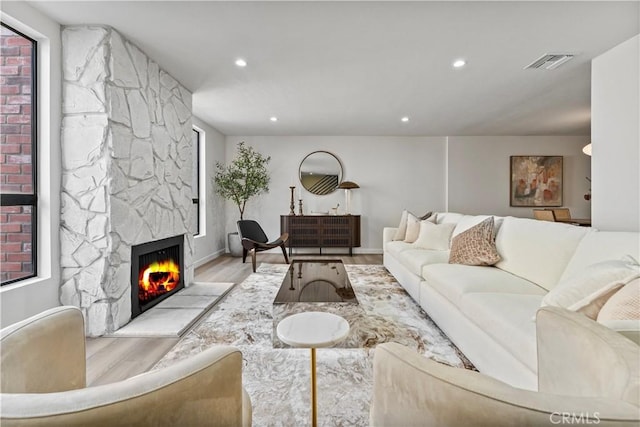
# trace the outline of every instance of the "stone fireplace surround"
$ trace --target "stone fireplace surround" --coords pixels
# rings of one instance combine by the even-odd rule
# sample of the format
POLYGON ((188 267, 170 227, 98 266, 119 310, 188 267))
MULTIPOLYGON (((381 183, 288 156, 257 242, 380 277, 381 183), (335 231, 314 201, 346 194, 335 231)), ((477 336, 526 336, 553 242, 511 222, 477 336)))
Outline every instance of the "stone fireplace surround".
POLYGON ((62 276, 60 294, 61 303, 80 307, 84 313, 87 336, 98 336, 115 331, 131 319, 130 263, 132 245, 184 234, 185 287, 193 282, 193 238, 190 228, 194 212, 191 188, 192 166, 192 94, 140 50, 112 28, 104 26, 73 26, 63 28, 63 79, 61 255, 62 276))

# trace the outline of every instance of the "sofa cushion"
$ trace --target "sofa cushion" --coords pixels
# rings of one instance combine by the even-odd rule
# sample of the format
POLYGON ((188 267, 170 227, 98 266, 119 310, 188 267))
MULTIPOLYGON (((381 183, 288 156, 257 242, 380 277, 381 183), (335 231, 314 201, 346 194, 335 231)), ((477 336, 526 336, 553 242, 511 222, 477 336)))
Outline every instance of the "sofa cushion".
POLYGON ((460 306, 461 311, 474 323, 483 330, 529 368, 535 372, 537 371, 536 333, 536 323, 531 321, 539 307, 542 297, 541 295, 502 293, 467 293, 462 299, 460 306))
POLYGON ((409 243, 402 241, 391 241, 393 242, 388 242, 386 245, 386 251, 392 254, 397 255, 404 251, 411 249, 415 249, 415 247, 410 243, 409 243))
POLYGON ((603 261, 614 259, 618 259, 628 254, 637 260, 640 260, 640 233, 636 232, 617 232, 599 231, 595 229, 591 229, 579 243, 571 259, 562 275, 561 280, 565 280, 577 274, 590 265, 603 261))
POLYGON ((452 239, 449 263, 484 266, 487 265, 494 265, 500 260, 500 256, 496 250, 494 234, 494 220, 492 216, 488 218, 472 227, 460 233, 452 239))
POLYGON ((581 239, 586 235, 589 229, 566 224, 522 218, 505 217, 496 237, 496 248, 503 259, 495 265, 496 267, 533 282, 550 291, 558 282, 581 239))
POLYGON ((420 276, 423 266, 429 264, 446 263, 449 258, 449 250, 436 250, 414 249, 410 249, 402 252, 400 256, 396 258, 400 261, 399 262, 414 274, 420 276))
POLYGON ((539 303, 546 291, 535 284, 494 267, 469 266, 458 264, 433 264, 424 266, 422 270, 422 276, 428 284, 444 296, 455 305, 458 306, 462 297, 469 293, 480 293, 485 292, 490 293, 503 292, 507 294, 528 294, 540 296, 539 303))

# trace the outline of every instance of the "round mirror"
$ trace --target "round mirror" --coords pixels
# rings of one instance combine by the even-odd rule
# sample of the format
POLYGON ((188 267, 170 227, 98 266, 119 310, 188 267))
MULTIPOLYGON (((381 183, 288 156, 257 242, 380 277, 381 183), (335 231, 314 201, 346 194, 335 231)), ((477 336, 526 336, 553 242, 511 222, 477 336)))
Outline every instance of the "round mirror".
POLYGON ((342 166, 337 157, 330 153, 325 151, 316 151, 306 156, 301 162, 299 170, 299 178, 302 185, 305 189, 313 194, 320 195, 326 195, 335 191, 342 180, 342 166))

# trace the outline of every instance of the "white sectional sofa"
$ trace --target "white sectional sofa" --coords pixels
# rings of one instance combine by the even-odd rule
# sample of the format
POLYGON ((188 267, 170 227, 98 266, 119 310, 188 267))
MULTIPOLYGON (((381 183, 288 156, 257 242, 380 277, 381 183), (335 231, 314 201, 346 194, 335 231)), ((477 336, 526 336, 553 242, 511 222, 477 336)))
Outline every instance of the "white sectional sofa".
MULTIPOLYGON (((413 298, 481 372, 517 387, 532 390, 537 390, 537 361, 535 316, 544 296, 562 280, 575 275, 594 263, 621 258, 626 255, 640 259, 640 232, 606 232, 572 225, 511 217, 494 217, 496 248, 502 259, 493 267, 448 264, 450 250, 433 250, 417 248, 414 244, 392 240, 397 228, 385 228, 383 232, 384 265, 413 298)), ((438 213, 435 223, 455 223, 452 238, 489 217, 472 216, 455 213, 438 213)), ((631 321, 615 325, 636 342, 639 335, 639 322, 631 321)))

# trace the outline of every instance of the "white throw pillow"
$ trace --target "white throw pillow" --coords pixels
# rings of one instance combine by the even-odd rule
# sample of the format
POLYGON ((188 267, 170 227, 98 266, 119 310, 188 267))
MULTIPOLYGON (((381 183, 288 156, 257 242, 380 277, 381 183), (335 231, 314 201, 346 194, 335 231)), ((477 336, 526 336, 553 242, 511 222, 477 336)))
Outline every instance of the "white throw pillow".
POLYGON ((418 237, 420 229, 420 222, 416 216, 408 212, 407 220, 407 224, 406 233, 404 241, 408 243, 413 243, 418 237))
POLYGON ((402 241, 405 239, 407 226, 408 211, 407 210, 403 210, 401 217, 400 223, 396 232, 396 233, 393 238, 394 241, 402 241))
POLYGON ((551 305, 566 308, 576 311, 617 287, 627 283, 640 275, 640 265, 629 255, 620 260, 610 260, 592 264, 579 273, 559 282, 543 299, 541 306, 551 305))
POLYGON ((425 220, 420 222, 419 234, 413 245, 419 248, 435 250, 448 250, 450 246, 450 241, 452 233, 455 227, 455 224, 435 224, 428 220, 425 220))
MULTIPOLYGON (((395 241, 401 241, 405 240, 407 228, 408 215, 413 215, 408 210, 403 210, 401 217, 400 223, 394 236, 392 240, 395 241)), ((435 223, 436 219, 436 215, 433 211, 428 211, 422 216, 417 219, 420 220, 428 220, 435 223)))

